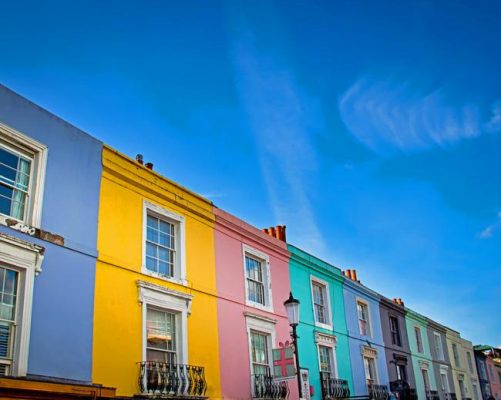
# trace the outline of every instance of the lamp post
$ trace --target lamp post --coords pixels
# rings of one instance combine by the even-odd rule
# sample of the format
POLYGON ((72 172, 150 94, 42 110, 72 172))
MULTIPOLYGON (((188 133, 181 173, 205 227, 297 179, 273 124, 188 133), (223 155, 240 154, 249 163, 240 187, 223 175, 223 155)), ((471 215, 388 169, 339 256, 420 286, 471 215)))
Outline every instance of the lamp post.
POLYGON ((298 338, 296 330, 297 326, 299 322, 299 306, 300 302, 292 296, 292 292, 290 292, 290 296, 284 303, 289 323, 292 328, 291 339, 292 337, 292 343, 294 347, 297 374, 297 378, 299 398, 302 398, 302 389, 300 373, 300 366, 299 359, 298 344, 297 340, 298 338))

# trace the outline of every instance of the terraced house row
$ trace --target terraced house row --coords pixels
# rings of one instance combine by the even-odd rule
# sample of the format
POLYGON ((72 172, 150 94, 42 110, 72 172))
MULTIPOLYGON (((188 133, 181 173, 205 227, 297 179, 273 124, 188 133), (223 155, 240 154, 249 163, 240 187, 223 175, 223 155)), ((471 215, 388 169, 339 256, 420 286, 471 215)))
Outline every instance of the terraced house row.
POLYGON ((258 229, 158 173, 140 156, 129 158, 0 85, 0 399, 138 399, 161 398, 196 399, 331 399, 404 399, 455 400, 501 398, 501 357, 499 349, 475 345, 461 337, 459 333, 406 307, 401 299, 389 299, 362 284, 355 270, 344 271, 286 242, 285 225, 258 229), (292 346, 291 330, 298 335, 297 346, 292 346))

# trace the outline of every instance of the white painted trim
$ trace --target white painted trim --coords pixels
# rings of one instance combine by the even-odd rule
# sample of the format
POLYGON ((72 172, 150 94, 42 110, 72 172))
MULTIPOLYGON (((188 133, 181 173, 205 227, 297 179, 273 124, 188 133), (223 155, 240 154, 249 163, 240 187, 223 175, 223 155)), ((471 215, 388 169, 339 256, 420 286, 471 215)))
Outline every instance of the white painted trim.
POLYGON ((142 245, 142 273, 151 276, 167 281, 183 285, 187 285, 188 283, 186 277, 186 228, 185 217, 168 210, 158 205, 152 203, 146 200, 143 200, 143 217, 142 226, 143 230, 142 245), (176 255, 174 269, 174 275, 172 278, 164 276, 149 270, 146 267, 146 249, 147 227, 147 220, 148 210, 153 215, 172 223, 175 225, 175 235, 176 255))
POLYGON ((273 305, 272 286, 271 281, 270 258, 267 254, 260 251, 246 244, 242 244, 242 262, 244 278, 245 300, 246 305, 256 308, 264 310, 269 312, 273 312, 273 305), (246 273, 246 262, 245 258, 247 254, 252 257, 256 258, 263 263, 266 272, 265 277, 266 281, 264 282, 265 296, 265 305, 255 302, 249 300, 248 297, 247 276, 246 273))
POLYGON ((370 305, 368 301, 358 296, 357 295, 355 301, 356 299, 355 305, 356 305, 357 325, 357 329, 359 336, 364 337, 373 337, 373 331, 371 314, 371 310, 370 305), (360 303, 364 304, 367 308, 367 314, 369 330, 368 335, 362 335, 360 332, 359 320, 358 311, 358 303, 360 303))
MULTIPOLYGON (((439 361, 445 361, 445 356, 443 348, 442 338, 440 333, 435 331, 433 331, 434 342, 433 345, 435 348, 436 341, 435 341, 438 336, 440 347, 440 354, 437 354, 439 361)), ((436 351, 436 348, 435 349, 436 351)))
POLYGON ((315 319, 315 326, 328 330, 333 330, 333 318, 331 305, 330 298, 330 292, 329 283, 315 276, 310 275, 310 289, 312 302, 314 321, 315 319), (324 287, 325 291, 326 299, 326 304, 327 324, 318 322, 316 319, 315 312, 314 298, 313 289, 313 283, 316 283, 324 287))
POLYGON ((38 270, 40 272, 43 259, 44 248, 40 246, 0 233, 0 261, 19 273, 19 294, 18 298, 19 304, 17 308, 16 317, 17 324, 15 334, 13 356, 13 361, 11 369, 11 375, 16 376, 25 376, 27 373, 31 327, 31 319, 33 298, 34 280, 38 270))
POLYGON ((187 318, 190 313, 193 296, 188 294, 140 280, 136 282, 138 289, 138 300, 142 307, 142 360, 146 362, 146 315, 148 306, 154 307, 168 311, 173 311, 177 313, 176 323, 180 328, 176 332, 176 337, 177 349, 179 364, 188 364, 188 329, 187 318))
POLYGON ((337 340, 336 336, 324 334, 325 333, 315 332, 315 340, 317 347, 317 354, 319 370, 320 370, 320 355, 319 346, 327 347, 331 349, 331 356, 332 354, 331 363, 332 363, 331 367, 333 370, 333 374, 335 378, 339 378, 336 351, 337 340))
MULTIPOLYGON (((41 222, 43 203, 46 169, 48 154, 48 148, 47 146, 0 122, 0 138, 10 146, 18 147, 29 153, 33 161, 31 166, 30 177, 30 184, 28 213, 22 222, 35 227, 40 228, 41 222)), ((5 224, 2 218, 0 223, 5 224)))
POLYGON ((362 364, 364 368, 364 376, 365 374, 365 367, 364 358, 368 358, 373 359, 374 363, 374 367, 376 376, 375 383, 379 384, 380 380, 377 362, 377 357, 378 353, 377 349, 369 346, 361 345, 362 364))
POLYGON ((273 363, 273 348, 276 342, 275 323, 253 315, 246 315, 246 330, 248 342, 249 366, 249 375, 251 390, 253 389, 252 380, 253 369, 252 368, 252 359, 251 330, 268 335, 269 335, 268 350, 268 356, 270 371, 273 373, 274 368, 273 363))

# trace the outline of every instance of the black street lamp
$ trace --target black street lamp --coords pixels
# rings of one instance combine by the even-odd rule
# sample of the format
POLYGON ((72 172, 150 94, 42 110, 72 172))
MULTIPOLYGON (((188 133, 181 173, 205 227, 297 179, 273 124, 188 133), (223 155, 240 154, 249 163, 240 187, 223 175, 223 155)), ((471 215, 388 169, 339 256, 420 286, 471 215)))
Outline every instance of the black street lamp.
POLYGON ((299 395, 299 398, 302 398, 302 389, 300 373, 299 355, 298 348, 298 344, 297 339, 299 338, 297 335, 296 329, 299 322, 299 306, 300 302, 292 296, 292 292, 290 292, 290 296, 284 303, 289 323, 292 328, 292 332, 291 335, 295 356, 297 375, 297 379, 299 395))

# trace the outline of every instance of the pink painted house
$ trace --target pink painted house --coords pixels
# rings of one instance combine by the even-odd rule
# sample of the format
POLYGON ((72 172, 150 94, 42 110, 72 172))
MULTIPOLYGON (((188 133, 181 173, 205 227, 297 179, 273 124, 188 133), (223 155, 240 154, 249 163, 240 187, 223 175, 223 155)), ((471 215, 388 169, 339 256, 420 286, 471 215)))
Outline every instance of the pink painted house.
POLYGON ((298 399, 295 379, 281 383, 271 378, 273 374, 273 365, 272 350, 279 347, 279 342, 290 340, 290 330, 283 302, 288 298, 290 289, 289 270, 289 254, 285 241, 285 227, 271 228, 268 234, 221 210, 216 208, 215 243, 218 301, 219 339, 221 388, 224 399, 271 398, 272 394, 281 393, 285 399, 286 391, 290 391, 289 398, 298 399))

